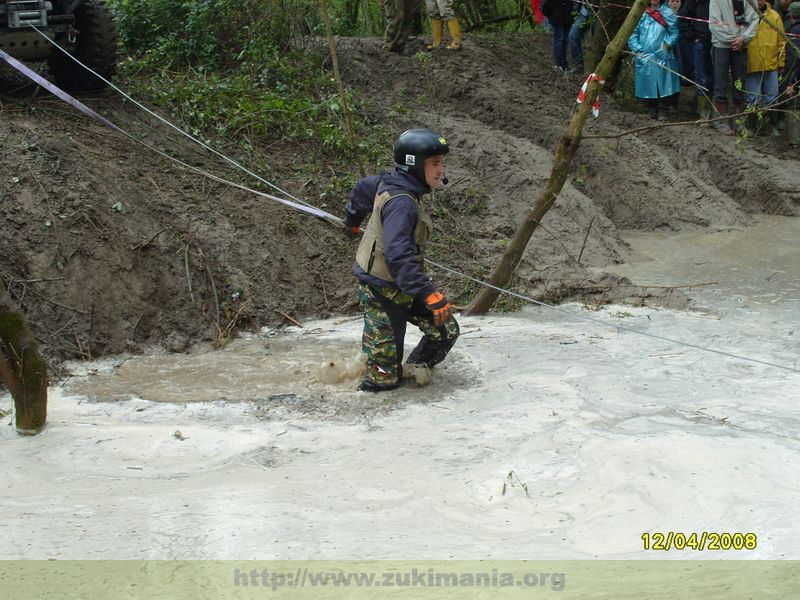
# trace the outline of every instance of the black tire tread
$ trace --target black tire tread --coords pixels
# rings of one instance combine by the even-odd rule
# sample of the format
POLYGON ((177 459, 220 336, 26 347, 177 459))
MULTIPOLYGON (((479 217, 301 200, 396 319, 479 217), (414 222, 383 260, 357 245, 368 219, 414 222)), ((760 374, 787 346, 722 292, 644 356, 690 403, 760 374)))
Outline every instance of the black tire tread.
MULTIPOLYGON (((84 64, 106 79, 110 79, 116 74, 117 62, 117 35, 112 16, 104 0, 84 0, 75 13, 78 34, 73 55, 84 64)), ((57 49, 54 49, 48 62, 51 73, 57 85, 68 91, 94 91, 106 88, 106 84, 57 49)))

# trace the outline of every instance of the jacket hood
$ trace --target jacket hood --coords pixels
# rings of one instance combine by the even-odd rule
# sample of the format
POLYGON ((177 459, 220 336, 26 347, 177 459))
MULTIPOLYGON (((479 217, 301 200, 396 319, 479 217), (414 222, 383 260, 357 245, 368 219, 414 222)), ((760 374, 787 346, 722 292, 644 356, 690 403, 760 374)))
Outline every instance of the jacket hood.
POLYGON ((381 181, 385 187, 391 190, 403 190, 411 192, 417 195, 425 194, 430 192, 430 188, 416 179, 413 175, 395 168, 395 169, 381 173, 380 177, 381 181))

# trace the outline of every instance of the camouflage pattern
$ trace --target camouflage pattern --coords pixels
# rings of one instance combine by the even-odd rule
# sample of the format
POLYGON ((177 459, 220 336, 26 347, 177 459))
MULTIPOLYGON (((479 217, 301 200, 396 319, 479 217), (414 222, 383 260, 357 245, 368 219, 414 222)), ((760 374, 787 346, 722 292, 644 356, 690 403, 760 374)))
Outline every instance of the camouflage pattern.
POLYGON ((382 0, 386 24, 384 40, 384 48, 397 52, 403 50, 407 39, 412 31, 414 14, 418 7, 420 0, 382 0))
POLYGON ((409 358, 409 362, 419 362, 431 367, 443 360, 457 339, 460 331, 457 321, 452 317, 440 327, 434 326, 432 314, 422 303, 396 288, 371 286, 361 283, 358 287, 358 297, 364 316, 364 328, 362 338, 362 349, 367 357, 367 370, 364 379, 378 386, 392 387, 398 384, 402 374, 403 347, 407 322, 417 326, 424 334, 422 339, 409 358))

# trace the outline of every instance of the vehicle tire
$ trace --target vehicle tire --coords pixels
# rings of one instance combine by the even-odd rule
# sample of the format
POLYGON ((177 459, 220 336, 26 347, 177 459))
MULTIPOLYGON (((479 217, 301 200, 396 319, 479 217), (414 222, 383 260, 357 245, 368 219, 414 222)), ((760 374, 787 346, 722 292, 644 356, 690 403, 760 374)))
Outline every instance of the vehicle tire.
MULTIPOLYGON (((104 0, 84 0, 75 12, 76 42, 68 49, 60 39, 58 43, 82 63, 109 81, 117 71, 117 35, 112 16, 104 0)), ((50 71, 57 85, 67 91, 96 91, 106 88, 107 84, 58 49, 54 48, 48 60, 50 71)))

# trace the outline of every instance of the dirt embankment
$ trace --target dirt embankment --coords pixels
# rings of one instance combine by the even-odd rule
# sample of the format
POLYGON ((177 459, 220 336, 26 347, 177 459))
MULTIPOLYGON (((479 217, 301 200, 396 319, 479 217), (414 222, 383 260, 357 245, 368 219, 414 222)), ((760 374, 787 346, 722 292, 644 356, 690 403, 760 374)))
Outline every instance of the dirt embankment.
MULTIPOLYGON (((231 323, 252 327, 285 321, 285 317, 323 316, 355 310, 351 264, 354 247, 327 224, 181 169, 153 152, 68 109, 58 101, 40 95, 29 102, 18 99, 3 103, 0 124, 4 169, 0 187, 0 276, 26 311, 48 356, 59 358, 136 351, 146 343, 160 343, 177 352, 200 340, 212 341, 225 336, 231 323)), ((448 162, 451 186, 431 200, 437 231, 431 257, 473 275, 487 276, 527 207, 533 203, 549 173, 552 149, 567 121, 581 81, 557 76, 550 67, 548 36, 531 34, 491 39, 467 37, 464 52, 411 56, 386 55, 374 39, 340 39, 340 51, 347 84, 369 99, 366 116, 392 130, 427 124, 446 135, 454 148, 448 162)), ((515 280, 515 288, 553 300, 584 290, 606 299, 631 297, 631 288, 614 289, 612 277, 602 281, 590 274, 604 265, 625 260, 628 250, 618 235, 621 229, 729 228, 749 223, 749 212, 800 213, 798 154, 773 141, 760 139, 740 144, 702 128, 669 128, 617 139, 585 139, 577 156, 570 183, 532 241, 515 280)), ((184 139, 166 133, 150 119, 112 95, 84 100, 116 123, 179 158, 235 180, 251 183, 184 139)), ((277 146, 268 178, 317 206, 331 170, 341 175, 353 165, 310 165, 289 148, 277 146)), ((611 135, 649 123, 642 116, 620 111, 604 96, 601 117, 587 127, 586 135, 611 135)), ((456 278, 433 272, 454 299, 464 302, 476 288, 456 278)), ((323 208, 341 215, 344 197, 323 208)))

